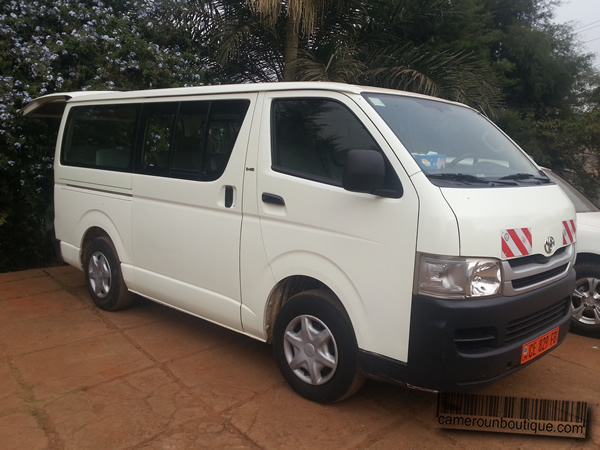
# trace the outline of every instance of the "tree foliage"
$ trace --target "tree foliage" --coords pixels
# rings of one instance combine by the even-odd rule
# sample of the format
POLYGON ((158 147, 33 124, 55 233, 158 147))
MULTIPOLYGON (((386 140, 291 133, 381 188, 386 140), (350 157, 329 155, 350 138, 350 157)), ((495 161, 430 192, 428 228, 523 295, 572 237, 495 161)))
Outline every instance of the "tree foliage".
POLYGON ((591 119, 594 91, 598 89, 598 72, 592 65, 592 55, 581 52, 573 30, 570 26, 553 24, 551 20, 553 7, 558 2, 547 0, 486 0, 487 5, 497 37, 492 43, 492 62, 496 63, 498 78, 504 97, 506 105, 497 122, 539 163, 563 173, 569 172, 591 197, 597 195, 600 178, 596 158, 589 158, 590 154, 600 155, 600 143, 582 139, 580 127, 591 119))
POLYGON ((222 78, 239 82, 295 80, 332 81, 364 84, 416 91, 464 102, 476 106, 492 116, 501 103, 501 92, 493 82, 494 73, 487 61, 460 47, 441 46, 434 38, 435 27, 447 22, 456 14, 456 7, 446 0, 328 0, 300 2, 311 7, 310 27, 301 26, 307 19, 303 16, 295 17, 288 9, 288 2, 275 3, 270 1, 230 0, 205 1, 197 0, 192 3, 197 13, 210 15, 209 26, 198 26, 195 20, 188 23, 199 41, 209 43, 218 57, 216 61, 222 78), (263 20, 269 5, 269 20, 263 20))
POLYGON ((53 151, 57 129, 57 123, 21 118, 16 111, 35 97, 57 91, 125 89, 175 86, 206 83, 206 61, 186 44, 186 37, 173 32, 163 33, 163 25, 155 21, 156 8, 153 1, 83 1, 49 0, 23 1, 10 0, 0 4, 0 271, 13 270, 44 264, 53 258, 51 220, 53 151))

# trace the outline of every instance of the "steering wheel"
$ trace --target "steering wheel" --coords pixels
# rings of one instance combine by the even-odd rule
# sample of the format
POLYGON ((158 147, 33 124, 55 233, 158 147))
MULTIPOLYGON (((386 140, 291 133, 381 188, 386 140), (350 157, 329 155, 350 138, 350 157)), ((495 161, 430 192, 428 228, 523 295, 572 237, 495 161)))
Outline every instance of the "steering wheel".
POLYGON ((479 158, 477 157, 479 156, 473 153, 466 153, 468 154, 461 155, 457 157, 445 166, 447 167, 445 168, 450 168, 456 165, 461 161, 470 158, 474 159, 473 160, 473 164, 477 163, 479 158))

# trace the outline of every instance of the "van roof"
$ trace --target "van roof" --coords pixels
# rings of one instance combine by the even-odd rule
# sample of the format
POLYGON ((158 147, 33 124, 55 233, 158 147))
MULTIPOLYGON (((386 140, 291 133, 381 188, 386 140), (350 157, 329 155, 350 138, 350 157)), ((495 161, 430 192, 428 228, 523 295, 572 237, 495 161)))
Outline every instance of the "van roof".
MULTIPOLYGON (((174 97, 214 94, 228 94, 273 91, 321 90, 341 92, 353 94, 360 94, 364 92, 376 92, 433 99, 433 97, 398 90, 331 82, 276 82, 272 83, 258 83, 223 85, 214 85, 126 91, 81 91, 50 94, 34 99, 19 111, 22 115, 33 117, 61 117, 67 102, 139 99, 174 97)), ((435 100, 446 101, 437 98, 435 100)))

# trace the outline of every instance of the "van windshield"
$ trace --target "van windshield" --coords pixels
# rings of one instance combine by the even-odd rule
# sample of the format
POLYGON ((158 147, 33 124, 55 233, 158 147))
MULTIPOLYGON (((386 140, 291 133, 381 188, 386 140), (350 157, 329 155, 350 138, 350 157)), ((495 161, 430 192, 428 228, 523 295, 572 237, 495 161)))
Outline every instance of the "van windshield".
POLYGON ((537 185, 551 182, 530 160, 519 148, 485 117, 470 108, 429 99, 373 93, 365 93, 364 96, 392 130, 407 149, 431 182, 439 186, 458 186, 481 187, 527 185, 537 185))

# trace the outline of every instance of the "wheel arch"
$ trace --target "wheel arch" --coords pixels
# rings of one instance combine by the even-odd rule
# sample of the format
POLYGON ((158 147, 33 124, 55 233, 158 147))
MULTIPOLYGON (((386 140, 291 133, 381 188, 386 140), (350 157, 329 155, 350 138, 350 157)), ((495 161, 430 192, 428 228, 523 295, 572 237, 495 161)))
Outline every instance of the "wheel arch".
POLYGON ((97 226, 94 226, 87 229, 83 235, 81 240, 80 253, 80 260, 83 267, 83 263, 84 265, 85 251, 86 247, 93 241, 98 238, 104 237, 109 239, 110 242, 113 246, 117 252, 117 256, 121 253, 117 250, 114 241, 108 233, 102 228, 97 226))
POLYGON ((83 265, 85 246, 90 243, 93 239, 103 236, 107 237, 111 242, 116 252, 120 262, 125 262, 130 261, 128 246, 126 246, 119 232, 119 229, 112 219, 105 214, 97 210, 89 210, 81 219, 77 227, 77 235, 82 236, 79 240, 80 249, 79 254, 79 260, 83 265))
POLYGON ((285 278, 279 281, 270 292, 265 311, 265 326, 266 342, 271 343, 273 340, 273 334, 274 324, 278 314, 284 304, 295 295, 302 293, 318 291, 326 300, 334 305, 345 317, 352 327, 352 322, 348 313, 341 300, 330 287, 318 279, 304 275, 293 275, 285 278))

